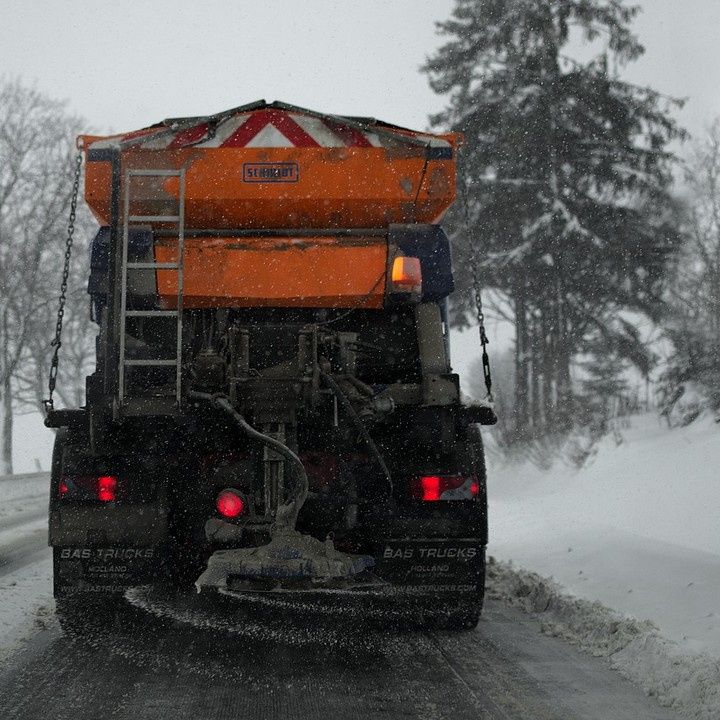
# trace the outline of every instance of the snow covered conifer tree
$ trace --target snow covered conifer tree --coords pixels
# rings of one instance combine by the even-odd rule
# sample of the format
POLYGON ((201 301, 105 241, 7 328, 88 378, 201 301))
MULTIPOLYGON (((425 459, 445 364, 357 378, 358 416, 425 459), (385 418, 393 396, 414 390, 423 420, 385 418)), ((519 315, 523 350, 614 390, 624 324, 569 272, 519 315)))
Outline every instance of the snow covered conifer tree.
MULTIPOLYGON (((678 235, 666 212, 672 157, 666 145, 683 134, 669 114, 676 102, 621 80, 615 69, 639 57, 644 49, 628 27, 639 10, 615 0, 457 0, 450 19, 439 24, 439 33, 448 39, 424 65, 433 89, 449 98, 445 110, 430 119, 435 127, 451 128, 465 133, 460 188, 464 200, 452 218, 459 285, 470 287, 469 258, 476 252, 483 286, 500 290, 513 304, 515 328, 515 422, 518 440, 571 427, 575 408, 571 371, 577 353, 593 339, 627 334, 618 317, 622 309, 647 310, 660 291, 667 261, 678 243, 678 235), (569 56, 583 41, 594 57, 584 63, 569 56)), ((455 320, 461 322, 470 305, 455 305, 455 320)))

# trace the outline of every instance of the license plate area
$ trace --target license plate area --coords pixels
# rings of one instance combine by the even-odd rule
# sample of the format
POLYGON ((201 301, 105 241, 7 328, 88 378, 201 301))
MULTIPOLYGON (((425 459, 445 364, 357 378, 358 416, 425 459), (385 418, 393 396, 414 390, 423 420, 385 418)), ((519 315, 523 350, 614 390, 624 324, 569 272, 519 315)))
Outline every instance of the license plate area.
POLYGON ((473 592, 478 590, 483 562, 483 549, 477 539, 409 539, 397 540, 393 539, 380 543, 376 557, 377 561, 376 572, 379 577, 408 591, 425 592, 473 592))
POLYGON ((118 592, 128 587, 150 581, 156 577, 158 561, 157 547, 55 547, 53 552, 55 585, 60 594, 68 594, 73 591, 94 592, 118 592))

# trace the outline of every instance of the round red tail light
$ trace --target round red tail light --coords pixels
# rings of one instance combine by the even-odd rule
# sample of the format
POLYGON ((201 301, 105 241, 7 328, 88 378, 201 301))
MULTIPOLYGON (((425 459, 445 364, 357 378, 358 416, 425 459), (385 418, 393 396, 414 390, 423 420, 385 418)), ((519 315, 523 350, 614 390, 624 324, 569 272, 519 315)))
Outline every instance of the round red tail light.
POLYGON ((231 489, 224 489, 218 495, 216 501, 216 507, 218 511, 223 517, 230 518, 236 518, 245 512, 246 505, 241 495, 237 490, 231 489))
POLYGON ((100 502, 112 502, 116 500, 117 484, 117 477, 113 476, 101 476, 97 478, 97 497, 100 502))

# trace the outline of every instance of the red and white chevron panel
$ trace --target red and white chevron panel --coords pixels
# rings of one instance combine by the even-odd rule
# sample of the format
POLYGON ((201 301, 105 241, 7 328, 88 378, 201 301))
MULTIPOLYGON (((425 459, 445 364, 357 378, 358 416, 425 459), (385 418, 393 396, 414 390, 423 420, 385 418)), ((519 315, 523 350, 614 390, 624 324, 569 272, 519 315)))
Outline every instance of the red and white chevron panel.
MULTIPOLYGON (((215 118, 213 122, 206 120, 188 122, 178 121, 169 126, 161 125, 97 141, 92 144, 93 148, 112 147, 132 147, 145 150, 161 150, 187 147, 216 148, 331 147, 384 147, 402 140, 408 135, 402 133, 374 132, 370 125, 362 129, 356 125, 343 124, 338 118, 314 115, 274 108, 266 108, 245 112, 231 113, 215 118)), ((447 142, 435 136, 414 132, 411 136, 426 141, 431 145, 450 146, 447 142)))

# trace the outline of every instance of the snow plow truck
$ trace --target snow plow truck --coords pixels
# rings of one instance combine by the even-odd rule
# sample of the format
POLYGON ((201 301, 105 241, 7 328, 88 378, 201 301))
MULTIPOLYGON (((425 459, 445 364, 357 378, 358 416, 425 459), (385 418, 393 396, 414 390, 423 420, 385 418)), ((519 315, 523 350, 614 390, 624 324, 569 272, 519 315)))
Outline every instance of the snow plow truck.
POLYGON ((106 137, 80 136, 77 144, 85 162, 84 197, 101 227, 92 242, 89 286, 93 319, 98 323, 95 371, 87 378, 84 408, 53 409, 51 395, 46 424, 58 430, 52 464, 48 538, 54 554, 54 592, 61 617, 83 617, 91 607, 111 606, 129 587, 168 583, 206 593, 363 593, 391 597, 457 628, 474 628, 482 608, 487 534, 486 475, 479 425, 495 422, 491 405, 464 405, 449 356, 447 304, 453 285, 449 240, 438 223, 455 198, 455 165, 460 136, 412 131, 370 118, 328 115, 276 102, 260 101, 211 116, 167 120, 135 132, 106 137))

